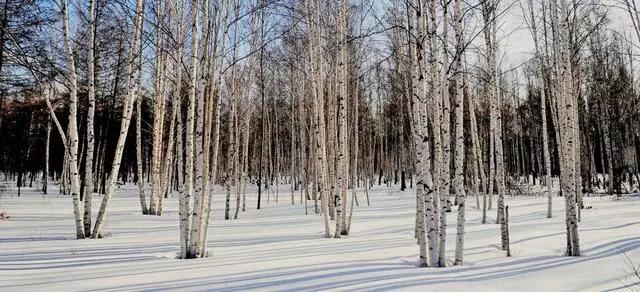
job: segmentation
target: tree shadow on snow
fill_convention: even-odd
[[[640,237],[631,237],[601,244],[584,250],[583,257],[544,256],[510,259],[495,264],[444,268],[440,269],[428,268],[418,268],[397,258],[392,258],[374,261],[358,261],[315,264],[302,264],[297,266],[281,268],[277,271],[267,269],[243,273],[190,278],[179,280],[156,281],[152,283],[112,287],[113,290],[147,290],[190,289],[211,287],[219,291],[232,291],[258,289],[289,291],[318,291],[335,288],[364,291],[383,290],[390,290],[440,284],[487,281],[505,278],[567,266],[617,255],[623,250],[628,251],[640,248]],[[197,268],[212,268],[208,265]],[[161,269],[153,273],[164,271]]]

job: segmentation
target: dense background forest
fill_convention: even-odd
[[[0,170],[3,188],[38,188],[45,194],[67,194],[73,206],[77,238],[102,238],[110,202],[116,185],[136,184],[142,214],[162,215],[165,198],[179,197],[181,258],[205,257],[215,185],[224,187],[225,219],[238,219],[246,209],[261,208],[269,200],[303,204],[322,216],[325,237],[349,236],[354,205],[369,204],[369,189],[382,185],[416,192],[415,236],[420,247],[420,266],[446,266],[445,243],[448,211],[456,210],[456,247],[454,264],[463,264],[465,207],[482,210],[482,224],[494,216],[501,227],[501,248],[509,252],[508,222],[504,196],[548,196],[548,217],[552,216],[552,197],[563,196],[566,208],[567,256],[580,256],[578,229],[584,197],[605,194],[618,198],[638,191],[640,184],[640,100],[636,62],[640,35],[640,14],[634,0],[607,2],[596,0],[417,0],[395,1],[353,0],[197,0],[187,1],[143,0],[0,0]],[[529,52],[515,59],[509,55],[509,35],[518,34],[530,40]],[[257,187],[256,205],[247,205],[247,185]]]

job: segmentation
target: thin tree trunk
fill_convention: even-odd
[[[139,195],[141,206],[142,214],[144,215],[149,214],[149,212],[146,201],[146,196],[144,190],[144,175],[142,159],[142,146],[141,117],[141,110],[142,96],[139,96],[136,102],[136,152],[137,170],[137,174],[138,178],[137,182],[139,190]],[[150,199],[153,200],[153,197]]]
[[[50,145],[51,132],[52,124],[51,118],[47,119],[47,124],[45,148],[45,162],[43,176],[43,186],[42,188],[43,194],[47,194],[48,188],[49,169]]]

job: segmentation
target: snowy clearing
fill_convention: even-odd
[[[499,246],[499,224],[480,224],[481,212],[475,209],[473,197],[468,200],[464,267],[416,268],[418,252],[413,233],[415,210],[415,191],[376,187],[371,193],[372,206],[366,206],[364,195],[360,193],[360,206],[355,209],[351,237],[338,239],[324,239],[321,216],[313,214],[313,202],[309,202],[309,215],[305,215],[297,193],[295,206],[291,206],[289,187],[281,187],[278,205],[273,198],[260,210],[255,210],[254,200],[248,201],[248,211],[241,214],[240,220],[222,221],[224,195],[219,188],[214,204],[214,219],[209,231],[211,258],[180,261],[174,258],[179,250],[177,215],[177,197],[168,199],[165,213],[162,217],[141,215],[136,190],[128,186],[117,191],[110,209],[107,229],[110,237],[97,240],[75,240],[73,215],[69,196],[51,195],[44,197],[36,192],[26,192],[19,198],[5,193],[0,195],[0,210],[7,212],[11,218],[0,222],[0,291],[57,291],[210,290],[282,290],[287,291],[354,290],[363,291],[386,290],[457,291],[605,291],[637,289],[638,279],[634,279],[622,253],[640,265],[640,200],[636,197],[615,201],[607,197],[586,197],[580,228],[583,257],[562,257],[565,246],[564,198],[554,198],[554,219],[546,219],[546,197],[509,197],[512,258],[506,258]],[[455,223],[448,228],[447,256],[453,258]],[[455,222],[455,207],[448,220]],[[247,197],[255,200],[255,188]],[[493,209],[490,217],[496,217]]]

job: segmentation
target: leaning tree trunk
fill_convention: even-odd
[[[92,238],[98,238],[102,236],[101,232],[105,224],[107,212],[107,207],[113,194],[115,181],[117,180],[125,144],[130,123],[133,110],[133,104],[135,100],[136,94],[139,94],[139,71],[138,66],[141,57],[139,55],[142,31],[144,11],[144,0],[136,0],[136,11],[133,40],[129,52],[127,70],[128,74],[127,85],[127,94],[124,103],[121,125],[111,170],[108,180],[105,186],[105,191],[93,231]]]

